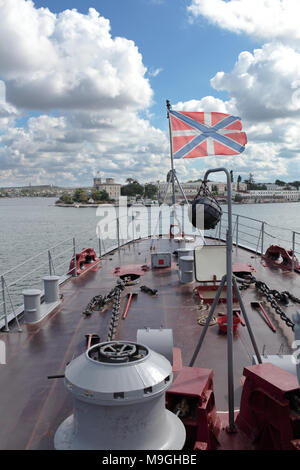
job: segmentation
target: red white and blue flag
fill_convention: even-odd
[[[242,128],[241,118],[232,115],[215,112],[180,112],[169,109],[169,115],[171,122],[171,129],[173,149],[173,159],[202,157],[210,155],[212,156],[219,155],[236,155],[242,153],[245,149],[247,138],[245,132],[241,132]]]

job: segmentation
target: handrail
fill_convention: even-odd
[[[239,224],[240,226],[248,228],[252,230],[260,231],[261,230],[255,227],[252,227],[248,225],[243,224],[239,222]]]
[[[51,246],[35,255],[28,258],[22,262],[5,272],[1,273],[0,272],[0,276],[5,276],[13,271],[27,263],[32,260],[42,255],[47,253],[50,250],[54,250],[52,249],[56,248],[66,242],[73,240],[73,236],[62,241],[55,245]],[[77,231],[77,235],[81,235],[79,234],[90,232],[90,229],[88,229],[78,232]]]
[[[237,214],[233,213],[232,215],[236,217],[241,217],[246,219],[255,221],[261,223],[263,222],[264,224],[269,226],[275,228],[288,231],[293,232],[298,235],[300,235],[300,232],[298,232],[292,229],[287,227],[283,227],[271,224],[268,222],[262,220],[249,217],[241,214]],[[222,212],[226,213],[228,212],[224,211]]]
[[[60,253],[54,256],[51,255],[52,261],[56,259],[57,259],[57,258],[62,256],[64,252],[60,252]],[[68,251],[73,250],[73,246],[71,247],[66,248],[65,252],[66,251]]]
[[[129,235],[127,221],[129,220],[127,215],[112,218],[110,221],[111,225],[110,237],[108,239],[98,222],[91,228],[95,231],[93,238],[87,237],[95,250],[99,252],[99,257],[105,256],[108,253],[130,242],[141,238],[158,236],[165,226],[163,221],[159,217],[162,212],[158,205],[159,210],[155,217],[150,219],[146,217],[135,217],[132,230]],[[263,254],[264,245],[267,246],[268,240],[274,239],[291,244],[294,259],[295,255],[300,253],[295,249],[300,245],[299,232],[283,228],[291,233],[291,239],[282,238],[280,233],[269,233],[264,227],[274,227],[280,230],[280,228],[258,219],[240,214],[234,213],[235,221],[234,226],[232,231],[235,236],[234,245],[248,248],[261,255]],[[41,281],[36,279],[38,270],[44,274],[46,270],[50,271],[50,275],[60,269],[60,274],[63,276],[68,273],[70,260],[72,255],[68,258],[68,253],[73,253],[74,257],[74,237],[70,237],[32,256],[0,275],[3,278],[9,275],[28,264],[33,260],[39,257],[44,257],[45,261],[41,262],[32,270],[24,274],[15,280],[11,279],[6,284],[7,288],[14,286],[27,278],[28,279],[34,274],[33,283],[36,284]],[[220,240],[225,241],[225,236],[227,228],[226,217],[222,217],[217,227],[206,234]],[[191,225],[186,226],[186,222],[189,222],[188,216],[184,209],[178,212],[177,217],[182,224],[182,228],[186,235],[195,235],[195,229],[190,230]],[[77,233],[76,246],[78,246],[78,237],[81,241],[83,234],[90,233],[91,229],[86,229]],[[63,252],[56,253],[57,248],[64,244],[68,244]],[[253,225],[242,223],[247,220],[254,222]],[[6,302],[0,298],[0,309]],[[140,231],[136,232],[136,227],[139,223],[141,226]],[[61,268],[64,264],[66,266],[63,273]],[[144,221],[149,221],[148,225],[143,224]],[[222,214],[228,214],[224,210]],[[294,270],[294,263],[291,269]],[[131,218],[128,222],[132,223]],[[65,259],[62,258],[65,253]]]
[[[231,215],[236,216],[248,219],[248,220],[252,220],[257,222],[261,222],[259,223],[263,222],[267,224],[267,222],[257,219],[246,216],[239,214],[233,214]],[[228,212],[224,211],[222,212],[226,213]]]
[[[39,256],[43,255],[48,250],[43,250],[43,251],[37,254],[32,257],[28,258],[24,261],[18,264],[18,265],[3,273],[0,273],[0,277],[5,276],[10,273],[17,269],[18,268],[26,264],[30,261],[34,259]]]
[[[48,264],[48,260],[46,261],[38,266],[38,267],[28,273],[26,273],[22,276],[16,280],[8,284],[7,287],[10,287],[14,285],[20,281],[27,277],[35,272],[40,269],[40,267],[45,265]],[[2,277],[4,277],[3,275]]]

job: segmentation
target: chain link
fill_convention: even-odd
[[[278,302],[279,301],[287,305],[290,300],[296,303],[300,303],[300,299],[297,298],[291,294],[287,291],[281,292],[269,288],[265,282],[259,281],[251,274],[248,274],[244,279],[240,280],[236,279],[241,283],[240,290],[244,290],[249,288],[251,284],[255,284],[256,289],[268,300],[272,307],[275,311],[286,324],[286,325],[294,330],[295,325],[285,313],[279,305]]]
[[[276,299],[280,300],[283,299],[286,304],[286,293],[281,293],[275,290],[271,290],[264,282],[260,281],[256,281],[254,286],[258,289],[261,294],[265,296],[272,307],[275,311],[286,324],[290,328],[294,329],[294,324],[289,318],[278,304]]]
[[[124,284],[118,284],[115,288],[114,296],[114,300],[111,318],[110,323],[108,327],[107,341],[111,341],[115,339],[116,332],[119,321],[120,313],[120,300],[121,292],[124,288]]]
[[[107,295],[103,296],[101,295],[97,295],[92,298],[82,313],[86,315],[90,315],[96,310],[100,310],[118,294],[118,292],[119,292],[125,288],[124,284],[120,282],[118,282],[118,283]]]

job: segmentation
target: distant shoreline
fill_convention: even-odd
[[[78,208],[82,208],[91,207],[98,208],[96,207],[100,206],[104,204],[75,204],[77,205],[72,204],[56,203],[53,205],[60,207]]]
[[[264,204],[281,203],[296,203],[300,202],[300,200],[297,201],[293,200],[294,201],[288,200],[270,200],[272,201],[266,200],[262,200],[264,201],[246,201],[238,202],[232,201],[232,204],[236,205],[245,204]]]
[[[295,201],[279,200],[273,200],[271,201],[246,201],[238,202],[232,201],[232,205],[263,204],[285,203],[299,203],[300,201]],[[56,203],[55,206],[61,207],[74,208],[96,208],[98,207],[110,203],[100,204],[81,204],[79,203],[75,205],[73,204]],[[148,205],[146,204],[141,204],[147,207],[153,206],[154,207],[159,207],[159,204]],[[218,201],[218,203],[222,205],[227,203],[223,199],[222,201]],[[118,204],[109,204],[117,207],[118,207]],[[130,206],[132,205],[136,205],[134,204],[130,204]],[[139,203],[136,204],[139,205]]]

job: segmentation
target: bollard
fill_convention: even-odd
[[[194,282],[194,257],[192,256],[182,256],[180,260],[180,271],[179,269],[180,282],[185,283],[189,283]]]
[[[59,291],[58,286],[59,276],[51,275],[53,276],[47,276],[43,278],[44,283],[45,303],[49,303],[56,302],[59,300]]]
[[[185,256],[193,256],[194,250],[193,248],[180,248],[177,250],[178,256],[178,263],[179,271],[181,268],[181,258]]]
[[[24,297],[24,322],[27,323],[33,323],[39,321],[41,317],[40,304],[41,291],[37,289],[27,289],[29,290],[24,290],[22,293]]]

